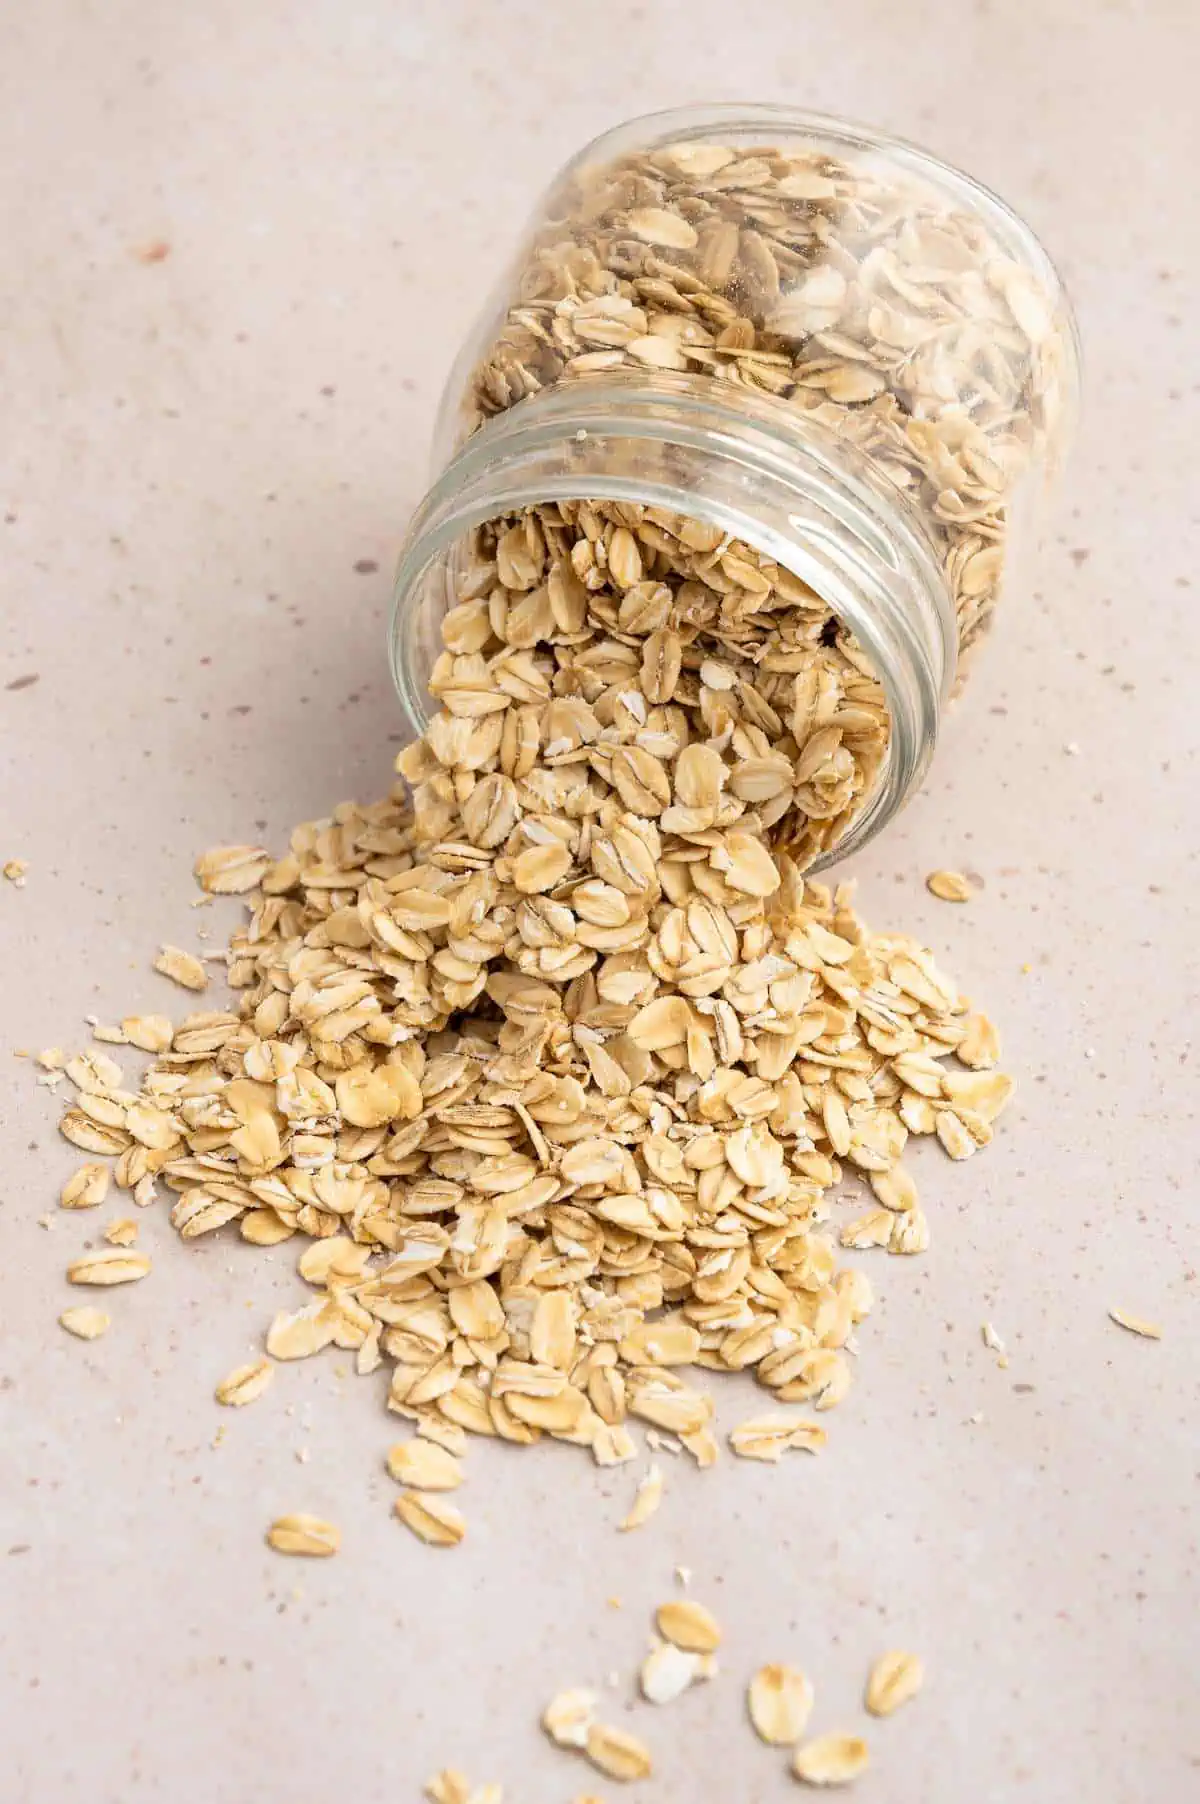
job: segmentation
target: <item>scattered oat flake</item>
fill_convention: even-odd
[[[597,1703],[596,1692],[587,1688],[572,1688],[558,1693],[546,1707],[541,1720],[543,1729],[553,1742],[560,1747],[582,1749],[586,1746],[587,1735],[594,1722]]]
[[[935,870],[926,877],[926,887],[936,898],[953,903],[963,903],[969,901],[974,893],[974,888],[969,879],[962,873],[952,870]]]
[[[194,868],[197,879],[204,891],[210,894],[243,894],[258,887],[274,861],[265,849],[246,845],[215,847],[198,857]]]
[[[456,1456],[461,1456],[466,1450],[467,1440],[466,1431],[456,1424],[437,1416],[427,1416],[417,1423],[417,1436],[434,1442]]]
[[[804,1733],[814,1702],[813,1688],[806,1675],[797,1668],[783,1664],[770,1664],[759,1669],[750,1681],[747,1694],[747,1705],[752,1724],[761,1739],[771,1745],[795,1744]]]
[[[457,1488],[463,1481],[462,1465],[452,1452],[430,1439],[417,1437],[409,1441],[398,1443],[391,1448],[387,1456],[388,1471],[395,1480],[415,1490],[445,1492]]]
[[[995,1026],[985,1014],[977,1013],[969,1017],[965,1035],[956,1046],[956,1055],[961,1063],[972,1069],[987,1069],[995,1066],[1000,1056],[999,1036]]]
[[[145,1277],[151,1271],[151,1260],[145,1253],[124,1251],[120,1247],[86,1254],[75,1260],[68,1266],[66,1275],[71,1283],[82,1285],[108,1286],[132,1282]]]
[[[60,1325],[78,1338],[89,1340],[96,1339],[105,1333],[111,1324],[111,1318],[102,1310],[89,1306],[80,1306],[64,1310],[58,1318]]]
[[[11,858],[4,863],[0,870],[5,878],[16,887],[24,887],[27,873],[30,867],[28,861],[20,858]]]
[[[334,1314],[324,1298],[294,1312],[278,1312],[266,1336],[266,1352],[275,1359],[286,1360],[308,1357],[328,1346],[334,1338],[336,1327]]]
[[[984,1321],[981,1326],[981,1336],[984,1346],[1003,1355],[1006,1351],[1005,1344],[990,1321]]]
[[[869,1752],[866,1742],[859,1737],[838,1733],[829,1733],[802,1744],[793,1757],[792,1770],[796,1777],[812,1786],[835,1786],[850,1783],[865,1771],[869,1763]]]
[[[167,1050],[171,1047],[174,1031],[170,1021],[166,1016],[154,1014],[123,1017],[121,1028],[127,1042],[141,1050],[154,1054]]]
[[[595,1722],[588,1731],[584,1751],[592,1764],[611,1778],[624,1782],[635,1781],[649,1776],[652,1771],[652,1758],[645,1744],[630,1732]]]
[[[431,1804],[469,1804],[471,1788],[468,1779],[459,1769],[446,1768],[431,1778],[425,1785],[425,1794]]]
[[[262,1358],[235,1368],[215,1386],[215,1397],[218,1402],[229,1407],[242,1407],[261,1396],[273,1380],[274,1366],[270,1359]]]
[[[427,1782],[424,1791],[431,1804],[503,1804],[503,1788],[499,1784],[487,1783],[473,1788],[461,1770],[447,1768]]]
[[[1119,1308],[1111,1307],[1108,1312],[1110,1317],[1117,1325],[1138,1336],[1159,1341],[1163,1336],[1163,1329],[1161,1325],[1153,1321],[1133,1315]]]
[[[130,1217],[120,1217],[111,1222],[104,1230],[104,1239],[113,1246],[128,1247],[135,1243],[138,1233],[138,1223]]]
[[[78,1169],[65,1183],[60,1193],[60,1205],[67,1209],[80,1209],[98,1206],[106,1199],[111,1179],[111,1170],[109,1166],[96,1162],[89,1162]]]
[[[266,1538],[271,1547],[282,1554],[311,1557],[327,1557],[336,1553],[340,1546],[340,1530],[333,1524],[317,1516],[304,1513],[295,1513],[279,1517],[269,1527]]]
[[[923,1685],[924,1675],[923,1663],[917,1655],[900,1650],[892,1650],[882,1655],[875,1661],[868,1678],[865,1695],[866,1708],[875,1716],[886,1717],[917,1695]]]
[[[664,1482],[662,1470],[653,1463],[638,1485],[631,1508],[618,1526],[623,1533],[640,1527],[652,1517],[660,1505],[664,1492]]]
[[[715,1618],[705,1607],[691,1599],[673,1599],[657,1607],[656,1624],[664,1639],[687,1651],[706,1653],[714,1653],[721,1640],[721,1630]]]
[[[438,1495],[406,1490],[395,1500],[394,1513],[417,1536],[431,1546],[448,1547],[459,1545],[466,1533],[466,1520],[457,1508]]]
[[[193,991],[202,991],[207,987],[208,977],[203,964],[196,956],[169,944],[164,944],[154,961],[154,968],[183,987]]]
[[[647,1701],[661,1705],[676,1699],[697,1680],[714,1676],[717,1663],[712,1655],[682,1649],[670,1642],[657,1641],[643,1662],[639,1674],[640,1690]]]
[[[825,1444],[827,1437],[824,1429],[814,1423],[776,1415],[765,1415],[747,1420],[733,1429],[729,1436],[731,1448],[738,1457],[769,1463],[778,1463],[786,1451],[794,1449],[815,1452]]]

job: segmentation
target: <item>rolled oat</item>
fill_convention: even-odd
[[[867,1682],[865,1700],[867,1709],[874,1715],[881,1717],[888,1716],[918,1694],[924,1682],[924,1665],[917,1655],[899,1650],[894,1650],[881,1655],[873,1665]]]
[[[790,1745],[799,1741],[807,1725],[814,1699],[812,1685],[804,1673],[792,1666],[773,1664],[762,1667],[751,1679],[747,1695],[748,1711],[755,1730],[763,1741],[773,1745]]]
[[[869,1763],[869,1750],[864,1739],[846,1734],[829,1733],[802,1744],[793,1757],[792,1770],[797,1778],[814,1787],[838,1786],[851,1783],[865,1771]]]

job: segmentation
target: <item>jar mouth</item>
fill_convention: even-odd
[[[864,455],[829,429],[771,396],[738,391],[714,396],[712,382],[687,375],[612,371],[538,394],[487,422],[465,441],[426,496],[411,524],[397,564],[389,638],[393,680],[415,733],[423,732],[432,714],[424,679],[440,649],[439,621],[454,603],[455,552],[472,529],[501,514],[554,501],[612,501],[659,507],[703,521],[774,560],[810,586],[854,636],[884,691],[890,719],[889,746],[872,792],[839,840],[808,867],[816,872],[861,847],[902,807],[927,771],[956,671],[957,641],[952,604],[931,539],[906,498],[875,471]]]

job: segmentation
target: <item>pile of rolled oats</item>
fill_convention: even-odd
[[[306,1236],[298,1272],[316,1294],[266,1334],[270,1360],[302,1358],[332,1344],[355,1351],[360,1372],[390,1365],[389,1403],[430,1445],[393,1448],[400,1520],[435,1546],[461,1541],[466,1521],[444,1495],[458,1485],[467,1435],[573,1442],[606,1466],[635,1458],[634,1424],[706,1466],[718,1457],[713,1400],[694,1370],[752,1371],[778,1404],[836,1405],[850,1387],[852,1334],[872,1303],[866,1275],[839,1265],[829,1195],[849,1168],[870,1183],[875,1205],[841,1229],[842,1246],[920,1253],[929,1229],[903,1155],[909,1135],[935,1134],[956,1159],[987,1143],[1011,1083],[995,1071],[996,1033],[915,939],[867,929],[846,890],[806,880],[797,858],[815,795],[837,796],[877,721],[866,682],[849,692],[823,662],[789,667],[780,648],[800,641],[808,607],[772,583],[767,609],[724,611],[723,592],[666,569],[660,548],[609,509],[535,510],[486,531],[432,682],[443,711],[397,762],[412,789],[298,829],[280,860],[255,847],[220,847],[197,863],[210,893],[258,893],[226,960],[239,1005],[184,1018],[134,1017],[102,1033],[156,1053],[136,1095],[99,1048],[64,1065],[78,1093],[61,1129],[80,1148],[116,1159],[116,1183],[146,1204],[160,1181],[176,1194],[171,1218],[185,1240],[231,1225],[259,1246]],[[818,1426],[779,1410],[733,1429],[733,1452],[764,1461],[824,1441]],[[74,1262],[74,1283],[117,1284],[144,1276],[150,1260],[118,1246]],[[269,1366],[231,1372],[217,1392],[231,1406],[261,1394]],[[89,1164],[63,1192],[75,1209],[104,1199],[104,1167]],[[202,963],[169,948],[158,967],[191,989],[206,975]],[[275,1525],[281,1551],[332,1552],[329,1535],[316,1548]]]

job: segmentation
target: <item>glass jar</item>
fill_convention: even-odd
[[[774,107],[711,106],[636,119],[595,140],[557,177],[452,373],[434,441],[436,478],[414,517],[399,559],[391,625],[392,674],[413,730],[426,730],[454,659],[477,685],[503,676],[504,636],[442,646],[442,619],[465,600],[543,647],[554,695],[616,687],[653,630],[683,659],[677,692],[734,766],[752,762],[759,785],[745,778],[760,825],[812,870],[862,845],[888,822],[924,777],[965,655],[983,631],[1071,432],[1078,390],[1078,347],[1073,317],[1057,272],[1031,231],[996,196],[914,146],[836,120]],[[575,577],[609,587],[589,617],[610,658],[578,658],[578,607],[544,640],[546,573],[568,542]],[[670,609],[626,605],[667,587]],[[526,532],[534,563],[512,574]]]

